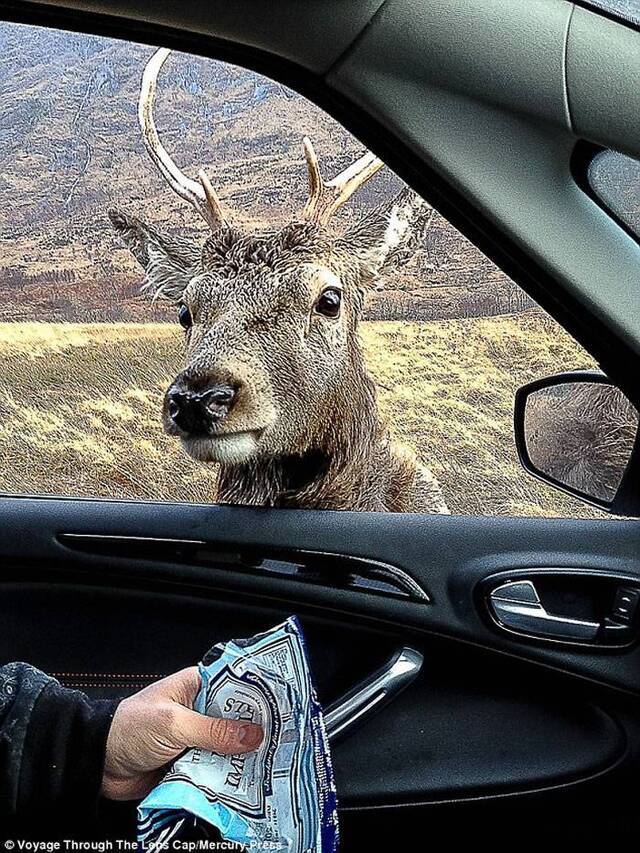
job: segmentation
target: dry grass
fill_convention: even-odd
[[[0,491],[11,493],[50,493],[82,496],[203,501],[211,500],[211,471],[184,456],[176,442],[163,435],[159,420],[161,393],[181,361],[181,340],[176,326],[165,324],[19,324],[0,324]],[[594,516],[595,511],[533,480],[520,469],[512,440],[512,404],[515,387],[530,379],[563,369],[591,366],[582,350],[549,319],[534,311],[519,315],[463,320],[365,323],[361,332],[371,368],[379,383],[381,406],[395,436],[410,444],[441,479],[451,510],[458,513],[483,514]]]

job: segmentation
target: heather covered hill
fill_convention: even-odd
[[[172,194],[150,164],[140,139],[136,111],[141,70],[153,49],[145,45],[0,22],[0,319],[127,320],[163,319],[168,313],[160,308],[150,309],[137,295],[141,272],[110,232],[105,209],[114,204],[147,215],[153,222],[197,236],[203,231],[191,209]],[[307,177],[300,145],[304,134],[312,136],[327,176],[336,173],[362,152],[362,146],[332,119],[296,93],[251,71],[183,54],[173,54],[161,74],[156,116],[164,143],[181,167],[191,174],[204,165],[236,222],[253,228],[283,221],[303,205]],[[402,272],[388,281],[385,293],[371,295],[367,309],[370,319],[431,319],[512,313],[532,305],[525,295],[435,212],[423,248]],[[612,158],[596,175],[625,209],[631,222],[640,217],[640,188],[629,176],[634,164]],[[339,217],[343,226],[360,206],[369,207],[391,196],[402,184],[385,169]]]
[[[140,139],[136,111],[140,74],[152,48],[113,40],[0,23],[0,290],[2,319],[59,319],[128,320],[162,319],[163,309],[152,310],[136,295],[141,273],[111,232],[104,212],[113,203],[146,215],[154,222],[198,236],[203,229],[190,208],[171,193],[149,162]],[[156,116],[163,141],[181,167],[193,175],[200,166],[206,167],[235,221],[251,228],[285,220],[302,205],[306,191],[306,174],[300,142],[305,134],[311,135],[328,177],[337,172],[362,153],[362,146],[323,112],[297,94],[248,70],[174,53],[162,71]],[[435,212],[424,246],[403,272],[388,283],[386,293],[372,295],[368,311],[371,318],[450,317],[517,310],[529,304],[527,298]],[[369,207],[391,196],[402,184],[387,170],[382,171],[340,217],[343,226],[360,206]]]

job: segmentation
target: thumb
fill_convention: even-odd
[[[223,754],[235,754],[253,751],[259,746],[263,738],[263,728],[255,723],[225,718],[209,717],[186,708],[181,708],[176,728],[179,733],[185,747],[196,747]]]

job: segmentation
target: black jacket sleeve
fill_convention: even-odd
[[[107,736],[118,701],[92,701],[82,692],[63,688],[57,681],[25,663],[12,663],[0,668],[0,823],[5,837],[17,832],[19,837],[36,835],[53,839],[61,832],[69,831],[70,836],[82,834],[95,818],[101,782]]]

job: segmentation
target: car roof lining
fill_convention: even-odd
[[[408,5],[404,0],[352,2],[333,0],[307,4],[303,26],[297,0],[264,3],[255,0],[166,3],[81,0],[34,3],[24,1],[4,5],[4,18],[166,45],[244,65],[286,83],[335,116],[422,194],[555,317],[596,357],[638,404],[637,373],[640,360],[640,246],[577,185],[571,171],[572,153],[580,137],[640,155],[640,86],[631,91],[640,74],[640,34],[632,28],[562,0],[538,0],[527,5],[515,0],[455,0]],[[608,105],[607,122],[598,121],[605,101]],[[611,112],[620,117],[612,129]]]

